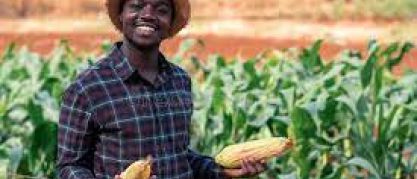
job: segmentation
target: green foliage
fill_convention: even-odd
[[[368,53],[364,59],[361,55],[346,51],[331,63],[325,63],[319,55],[321,41],[317,41],[309,48],[301,50],[300,55],[294,57],[284,52],[267,52],[249,60],[232,60],[228,62],[220,56],[212,56],[205,65],[192,58],[192,62],[183,61],[191,72],[204,75],[202,79],[194,81],[195,112],[193,118],[193,130],[192,147],[204,153],[213,156],[226,145],[271,136],[285,136],[296,140],[296,146],[289,154],[270,162],[271,169],[260,178],[294,177],[299,178],[349,178],[353,177],[384,178],[399,178],[412,177],[416,172],[416,139],[417,105],[416,101],[417,83],[417,72],[409,73],[401,77],[396,77],[391,73],[392,68],[400,62],[405,54],[413,47],[410,43],[394,43],[383,49],[376,41],[370,41]],[[413,151],[411,155],[405,155]]]
[[[195,57],[184,58],[185,52],[200,41],[189,40],[184,43],[173,61],[185,67],[193,78],[194,110],[192,129],[191,147],[205,154],[213,156],[227,145],[249,140],[273,136],[287,136],[297,141],[294,149],[282,157],[269,161],[270,169],[259,178],[400,178],[412,177],[416,173],[417,157],[417,72],[410,72],[400,77],[395,77],[391,72],[392,68],[402,61],[403,55],[411,49],[412,44],[395,43],[383,48],[374,41],[370,42],[369,51],[364,59],[362,55],[349,52],[342,53],[336,60],[329,63],[324,62],[319,53],[321,41],[314,43],[311,48],[301,50],[299,55],[278,51],[269,51],[249,59],[226,59],[219,55],[213,55],[204,63]],[[53,178],[55,174],[57,124],[60,100],[63,91],[79,71],[93,58],[75,55],[64,41],[50,56],[45,58],[24,49],[17,50],[13,44],[4,52],[0,60],[0,172],[6,170],[2,167],[6,164],[8,173],[28,176]],[[104,44],[102,49],[109,50],[109,44]]]
[[[0,160],[7,161],[9,173],[37,177],[45,177],[54,178],[57,143],[57,125],[61,96],[66,86],[72,81],[83,63],[81,63],[81,58],[76,56],[68,47],[67,43],[64,40],[59,47],[55,49],[51,56],[46,58],[42,57],[23,48],[19,50],[12,44],[5,51],[0,60]],[[0,173],[0,176],[4,176],[4,173]]]

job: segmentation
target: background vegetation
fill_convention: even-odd
[[[285,136],[294,139],[297,145],[286,156],[269,161],[270,169],[260,178],[414,178],[417,170],[417,72],[409,70],[402,76],[394,76],[391,72],[392,68],[401,61],[404,54],[412,48],[412,43],[394,43],[386,47],[381,47],[374,41],[370,42],[367,55],[347,50],[331,62],[326,63],[319,54],[321,41],[315,42],[310,48],[298,50],[278,51],[267,51],[249,59],[226,59],[219,55],[212,55],[205,63],[194,57],[185,57],[185,52],[198,41],[186,40],[172,60],[187,69],[193,78],[193,88],[195,107],[193,118],[191,147],[205,154],[213,156],[226,145],[253,139],[275,136]],[[23,48],[18,50],[14,45],[9,46],[1,56],[0,63],[0,177],[11,178],[24,175],[39,178],[53,178],[55,174],[57,121],[62,92],[80,71],[96,58],[89,55],[75,54],[64,41],[50,56],[44,57]],[[102,47],[104,51],[109,49],[110,43],[105,43]]]

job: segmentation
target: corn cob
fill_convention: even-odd
[[[228,146],[221,151],[215,158],[215,162],[226,168],[239,168],[241,160],[248,158],[252,158],[258,161],[263,160],[267,160],[273,157],[277,157],[287,150],[293,146],[293,142],[289,139],[280,137],[274,137],[270,138],[251,141],[233,145]]]
[[[152,159],[149,155],[146,160],[140,160],[133,163],[121,174],[121,178],[124,179],[148,179],[150,178],[151,168]]]

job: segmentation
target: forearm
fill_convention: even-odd
[[[188,160],[192,169],[194,174],[194,178],[198,178],[205,179],[203,178],[212,179],[223,179],[225,178],[224,173],[222,168],[214,162],[213,158],[201,155],[189,149],[188,156]]]

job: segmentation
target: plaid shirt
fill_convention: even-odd
[[[111,52],[97,63],[80,74],[76,81],[67,88],[64,95],[60,114],[58,138],[58,170],[59,178],[112,178],[123,171],[133,162],[151,155],[153,159],[152,174],[159,178],[176,178],[180,179],[191,178],[224,178],[220,172],[220,167],[214,163],[212,158],[200,155],[189,149],[189,129],[193,106],[191,88],[191,81],[186,72],[179,67],[169,62],[160,54],[159,61],[159,73],[153,85],[140,77],[129,61],[122,53],[120,47],[122,43],[116,43]]]

